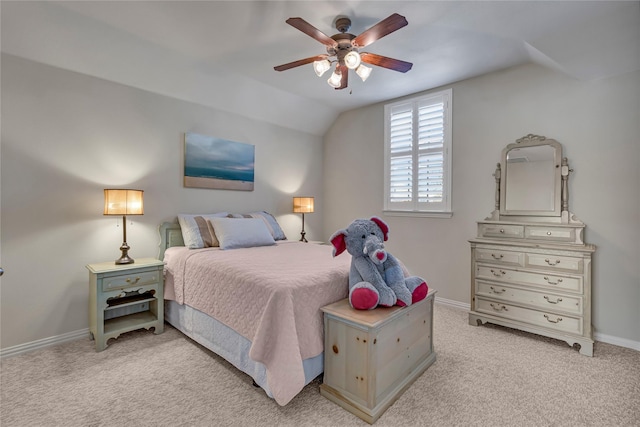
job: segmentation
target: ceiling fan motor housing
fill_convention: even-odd
[[[351,41],[357,36],[347,33],[341,33],[334,35],[330,37],[338,43],[335,47],[327,47],[327,51],[328,55],[337,57],[339,63],[341,63],[345,55],[352,51],[358,51],[353,45]]]
[[[335,22],[335,26],[338,31],[342,33],[345,33],[350,29],[351,25],[351,20],[347,17],[338,17]]]

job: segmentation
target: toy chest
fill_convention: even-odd
[[[431,290],[425,299],[408,307],[377,308],[373,310],[356,310],[351,308],[347,298],[323,308],[325,333],[324,370],[324,379],[320,389],[322,395],[369,423],[374,423],[384,412],[437,358],[433,350],[433,304],[435,291]]]

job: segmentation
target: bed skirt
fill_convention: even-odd
[[[265,391],[268,396],[272,397],[268,385],[265,366],[249,358],[249,352],[251,345],[250,341],[227,326],[204,313],[187,305],[182,305],[172,300],[165,300],[165,320],[188,337],[222,357],[237,368],[252,377],[255,382]],[[323,372],[324,366],[323,354],[302,361],[305,375],[305,386]]]

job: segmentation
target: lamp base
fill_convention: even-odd
[[[307,243],[308,242],[305,236],[305,231],[302,231],[301,233],[301,237],[300,241],[303,242]]]
[[[124,242],[120,249],[122,253],[121,257],[119,259],[115,260],[115,264],[117,265],[128,264],[134,263],[134,259],[130,257],[129,258],[128,251],[130,248],[127,244],[128,243]]]

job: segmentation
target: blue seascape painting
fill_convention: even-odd
[[[255,146],[247,144],[191,133],[185,133],[185,156],[184,183],[185,187],[208,188],[253,191],[254,178]]]

